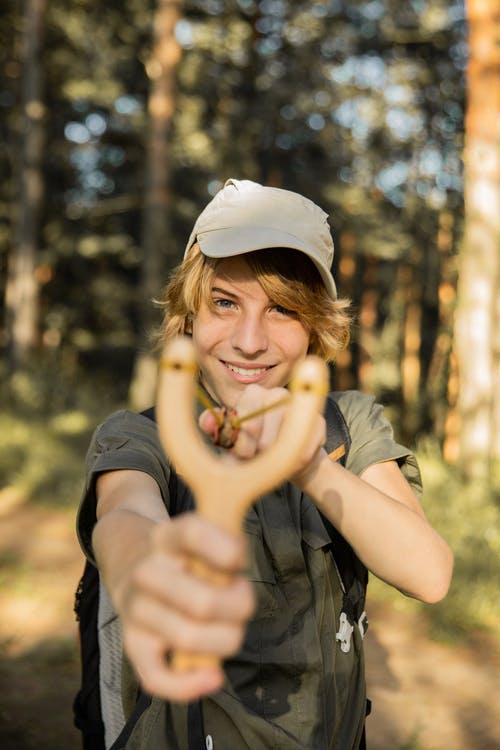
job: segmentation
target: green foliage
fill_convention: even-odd
[[[431,521],[446,539],[454,551],[455,561],[453,581],[447,598],[431,610],[432,625],[435,632],[445,638],[452,634],[470,633],[476,629],[482,628],[500,633],[500,598],[499,594],[500,566],[500,486],[490,486],[476,482],[465,485],[458,469],[448,467],[442,463],[436,446],[425,447],[421,454],[421,461],[426,489],[425,507]]]
[[[0,472],[9,484],[13,484],[35,501],[45,504],[73,504],[81,491],[81,474],[83,463],[84,445],[88,436],[88,426],[86,417],[79,411],[69,415],[74,421],[79,423],[79,429],[68,436],[62,432],[49,420],[33,418],[29,424],[23,424],[14,414],[3,414],[1,420],[2,430]],[[5,439],[6,435],[10,436],[7,445]],[[80,470],[80,481],[78,481],[78,470]]]
[[[398,607],[424,611],[428,619],[431,632],[437,639],[451,642],[474,638],[489,633],[498,640],[500,636],[500,481],[496,487],[478,483],[465,484],[458,469],[444,464],[440,456],[439,446],[430,441],[422,444],[418,455],[424,482],[424,508],[431,523],[451,546],[455,556],[454,573],[449,593],[443,601],[430,607],[404,598],[376,580],[369,585],[373,597],[392,598]]]
[[[12,378],[8,388],[2,394],[0,422],[0,490],[13,487],[24,497],[40,505],[76,507],[82,490],[85,454],[92,431],[105,416],[124,404],[124,393],[118,389],[109,376],[103,375],[92,377],[62,364],[59,369],[45,359],[39,362],[36,371],[18,373]]]

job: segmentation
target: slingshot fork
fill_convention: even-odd
[[[299,458],[312,435],[315,418],[322,411],[328,383],[327,367],[320,358],[311,356],[302,361],[297,367],[289,387],[291,398],[277,440],[265,451],[248,460],[230,461],[227,457],[215,454],[202,438],[194,418],[195,377],[197,369],[193,345],[188,337],[174,339],[168,343],[162,355],[156,411],[159,434],[166,453],[178,472],[193,492],[198,513],[233,534],[241,534],[244,516],[251,504],[259,497],[283,482],[295,472]],[[204,665],[218,663],[218,658],[210,655],[176,653],[172,657],[172,667],[180,672]],[[207,566],[196,566],[196,572],[201,576],[223,584],[218,574]]]

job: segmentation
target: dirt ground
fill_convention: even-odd
[[[74,512],[42,509],[25,505],[16,493],[5,490],[0,495],[0,749],[5,750],[72,750],[80,747],[79,736],[72,726],[71,704],[78,682],[76,627],[72,612],[73,593],[82,567],[82,559],[74,537]],[[371,625],[366,641],[369,691],[374,709],[367,723],[369,750],[500,750],[500,660],[499,649],[483,639],[470,646],[454,647],[431,641],[426,634],[425,619],[396,610],[393,605],[372,602],[369,613]]]

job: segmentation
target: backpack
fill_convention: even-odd
[[[81,672],[81,685],[73,704],[74,724],[82,733],[82,750],[106,750],[105,733],[105,723],[109,721],[106,702],[101,691],[101,681],[103,666],[98,631],[99,611],[105,591],[101,586],[98,569],[87,560],[76,591],[74,608],[79,629]],[[365,610],[365,603],[368,572],[348,543],[325,516],[319,513],[331,539],[331,550],[343,587],[343,602],[339,631],[336,635],[343,651],[349,651],[353,629],[358,626],[363,637],[368,626]],[[332,393],[328,395],[324,413],[327,426],[327,435],[325,447],[331,459],[345,465],[351,442],[348,426]],[[131,715],[119,730],[118,736],[107,750],[123,750],[134,727],[143,712],[150,705],[151,697],[139,689],[135,706]],[[197,750],[205,745],[201,699],[188,705],[188,750]],[[169,494],[171,499],[170,514],[175,515],[193,506],[189,489],[171,468],[169,483]],[[155,421],[155,411],[153,407],[140,413]],[[359,750],[366,747],[364,734]],[[367,716],[371,704],[367,701]]]

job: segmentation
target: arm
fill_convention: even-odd
[[[322,448],[306,471],[302,473],[297,482],[349,542],[368,569],[380,578],[408,595],[429,603],[437,602],[446,595],[451,579],[453,559],[450,548],[428,522],[419,502],[395,461],[387,461],[371,465],[358,477],[330,460]]]
[[[167,655],[172,650],[212,653],[224,658],[237,652],[242,640],[246,621],[253,611],[253,597],[250,585],[239,573],[246,564],[244,542],[229,535],[191,513],[169,519],[157,483],[147,474],[139,471],[121,470],[101,474],[97,481],[97,522],[92,536],[94,550],[101,574],[122,622],[125,650],[146,691],[170,700],[191,700],[220,688],[223,681],[222,669],[212,667],[204,667],[188,673],[176,673],[168,666]],[[223,587],[212,585],[189,573],[188,562],[197,558],[218,570],[234,575],[232,582]]]
[[[408,595],[430,603],[439,601],[446,595],[451,579],[453,557],[450,548],[428,522],[419,501],[395,461],[391,460],[370,464],[359,477],[329,459],[322,446],[325,441],[325,419],[318,414],[317,426],[308,450],[304,455],[293,480],[315,503],[346,539],[369,570],[385,581]],[[266,448],[279,432],[283,410],[275,409],[245,423],[231,452],[239,458],[247,458]],[[281,389],[264,390],[258,386],[251,386],[246,389],[238,405],[238,412],[244,414],[266,405],[278,402],[285,392]],[[210,432],[212,418],[205,412],[200,419],[201,427]]]

